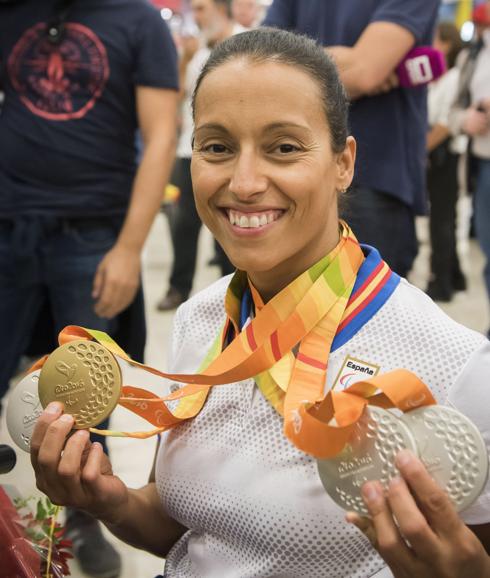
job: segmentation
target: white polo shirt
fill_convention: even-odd
[[[250,379],[239,383],[213,387],[202,411],[196,418],[169,432],[164,438],[157,459],[157,487],[165,510],[189,530],[173,547],[167,559],[164,575],[170,578],[249,578],[253,577],[310,578],[360,578],[392,576],[383,561],[364,536],[344,520],[345,513],[328,496],[320,483],[315,460],[297,449],[284,437],[282,420]],[[377,307],[350,338],[331,351],[327,379],[328,386],[343,387],[365,377],[370,368],[382,373],[401,367],[414,371],[430,388],[439,403],[454,405],[476,423],[490,448],[490,344],[485,337],[458,324],[445,315],[425,294],[402,279],[383,304]],[[220,280],[185,303],[177,312],[171,350],[171,371],[186,373],[197,370],[225,319],[224,298],[230,276]],[[481,498],[462,515],[467,523],[490,523],[490,489],[488,484]]]

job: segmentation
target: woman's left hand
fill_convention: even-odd
[[[365,533],[390,568],[396,578],[490,578],[490,559],[481,543],[473,533],[461,520],[447,495],[430,476],[420,460],[407,450],[397,456],[397,464],[402,476],[391,481],[388,491],[385,496],[380,482],[368,482],[363,487],[363,497],[372,519],[363,518],[354,513],[347,513],[347,521],[354,524]]]

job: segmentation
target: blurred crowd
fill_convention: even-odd
[[[268,6],[258,0],[188,0],[185,11],[166,23],[158,10],[139,0],[127,1],[122,9],[116,1],[36,0],[0,0],[0,80],[4,95],[0,124],[0,395],[4,395],[23,355],[40,355],[54,348],[57,333],[64,325],[79,324],[111,333],[134,358],[143,361],[145,340],[144,298],[141,283],[141,251],[155,216],[163,206],[170,224],[171,243],[162,238],[162,251],[174,251],[168,286],[157,306],[160,311],[174,310],[192,292],[201,223],[194,204],[191,176],[193,126],[192,99],[198,76],[213,47],[230,36],[264,24],[312,35],[334,59],[351,102],[350,126],[358,144],[357,176],[351,191],[339,191],[342,212],[361,242],[376,246],[394,271],[407,277],[418,251],[414,217],[428,213],[430,219],[431,273],[426,292],[436,301],[450,302],[456,292],[466,290],[466,279],[459,257],[456,231],[458,198],[471,194],[473,206],[472,230],[486,258],[485,281],[490,297],[490,0],[479,4],[473,12],[474,35],[463,43],[459,28],[451,22],[437,22],[439,0],[404,0],[387,15],[382,8],[349,0],[298,2],[275,0]],[[80,512],[69,512],[69,531],[82,567],[91,576],[117,576],[120,568],[118,553],[103,538],[96,522]],[[404,85],[398,68],[414,47],[431,47],[444,56],[444,66],[435,80],[415,86]],[[233,266],[217,243],[213,262],[224,275],[233,271]]]

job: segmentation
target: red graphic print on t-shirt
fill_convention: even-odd
[[[46,35],[46,23],[38,23],[26,31],[14,46],[8,61],[8,70],[13,87],[18,93],[22,102],[33,113],[46,119],[62,121],[82,118],[95,104],[102,93],[109,75],[109,66],[105,47],[96,34],[88,28],[78,23],[65,23],[63,41],[58,45],[52,44]]]

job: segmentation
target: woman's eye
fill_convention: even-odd
[[[228,148],[224,145],[216,143],[212,143],[203,147],[203,151],[208,153],[215,154],[224,154],[228,152]]]
[[[286,143],[277,146],[275,150],[282,154],[289,154],[300,151],[299,147],[296,146],[292,144]]]

